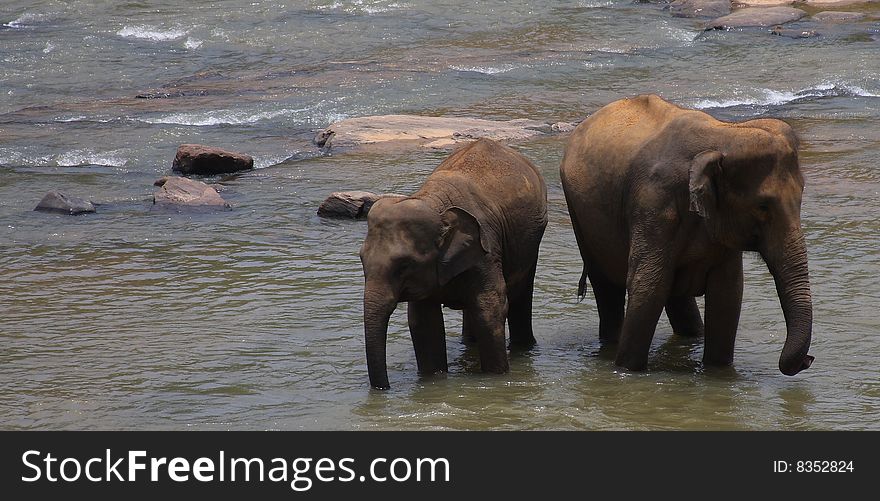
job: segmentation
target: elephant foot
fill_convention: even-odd
[[[630,371],[637,372],[644,372],[647,368],[647,355],[637,355],[618,352],[615,362],[616,365],[624,368]]]
[[[515,337],[511,336],[509,344],[509,350],[519,352],[528,350],[534,347],[538,343],[532,334],[527,337]]]

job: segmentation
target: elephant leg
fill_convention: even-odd
[[[705,344],[703,360],[705,365],[731,365],[733,358],[735,339],[741,310],[743,285],[742,253],[737,254],[720,266],[712,270],[707,277],[707,286],[705,300]]]
[[[536,272],[537,262],[532,267],[522,286],[515,296],[509,300],[509,310],[507,318],[510,336],[510,343],[511,347],[522,349],[526,349],[535,345],[536,341],[533,333],[532,320],[532,310],[534,281]]]
[[[618,342],[623,324],[625,309],[626,289],[612,283],[597,272],[592,272],[588,274],[591,286],[596,300],[599,317],[599,335],[602,342],[614,343]]]
[[[509,369],[509,365],[505,340],[505,323],[508,313],[508,304],[507,297],[503,286],[489,289],[478,294],[472,317],[477,338],[481,364],[481,368],[484,372],[499,373],[506,373]]]
[[[690,296],[670,297],[665,306],[666,313],[674,333],[682,336],[691,337],[696,337],[704,335],[704,325],[695,298]]]
[[[430,374],[447,371],[446,344],[444,322],[440,303],[424,301],[409,301],[408,306],[408,322],[415,352],[419,372],[423,374]]]
[[[651,344],[658,320],[668,298],[673,278],[671,271],[672,267],[663,254],[645,254],[631,258],[627,286],[628,295],[625,314],[616,356],[616,364],[631,370],[638,371],[646,369]]]
[[[464,342],[470,344],[478,342],[476,333],[478,322],[475,316],[475,309],[471,308],[463,310],[463,314],[462,337]]]

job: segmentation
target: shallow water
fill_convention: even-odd
[[[796,40],[768,35],[764,30],[702,32],[699,20],[673,18],[660,6],[623,1],[503,2],[407,1],[197,2],[13,1],[0,5],[0,340],[0,428],[14,429],[880,429],[880,380],[876,366],[880,328],[879,172],[875,160],[880,147],[880,24],[874,20],[824,27],[800,22],[823,36]],[[511,357],[511,373],[501,376],[479,374],[477,353],[460,342],[460,313],[447,311],[449,375],[419,378],[402,308],[393,316],[388,345],[390,392],[369,390],[362,342],[362,275],[357,253],[366,230],[364,222],[321,220],[314,212],[328,192],[346,189],[407,193],[415,190],[445,154],[427,151],[318,156],[310,141],[315,130],[341,118],[393,112],[554,121],[581,119],[611,100],[649,91],[729,120],[768,116],[788,119],[803,139],[801,160],[807,183],[803,207],[814,298],[814,367],[790,379],[775,368],[786,330],[772,280],[760,258],[747,257],[744,305],[733,369],[703,369],[701,343],[672,336],[665,318],[659,323],[647,373],[622,372],[598,341],[598,320],[591,294],[580,304],[575,295],[581,267],[557,174],[564,138],[555,137],[516,146],[540,167],[548,182],[551,218],[541,249],[535,299],[536,349]],[[152,180],[168,172],[177,144],[202,141],[253,154],[259,169],[224,181],[233,210],[194,214],[151,209]],[[72,218],[30,211],[50,188],[101,202],[97,214]]]

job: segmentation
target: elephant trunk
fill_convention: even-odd
[[[779,369],[784,375],[792,376],[809,367],[815,358],[807,353],[811,344],[812,322],[812,306],[806,247],[803,234],[800,228],[794,228],[788,234],[780,253],[776,253],[768,262],[770,271],[774,277],[777,291],[783,311],[787,330],[786,340],[779,361]]]
[[[390,387],[387,374],[386,351],[387,330],[390,317],[397,305],[397,296],[384,287],[369,284],[365,287],[364,300],[364,310],[365,344],[369,378],[371,386],[377,389],[386,389]]]

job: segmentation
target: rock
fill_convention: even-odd
[[[851,5],[865,3],[873,3],[878,0],[798,0],[809,6],[838,6]]]
[[[156,181],[153,185],[161,187],[154,194],[154,204],[159,205],[206,206],[223,207],[229,207],[228,203],[220,196],[214,188],[202,182],[186,178],[174,176],[166,176]]]
[[[842,22],[846,22],[860,20],[866,17],[864,13],[856,12],[828,11],[824,11],[813,15],[812,18],[817,21],[825,23]]]
[[[386,194],[378,195],[373,193],[361,191],[351,191],[347,192],[335,192],[330,194],[319,207],[317,211],[317,215],[323,217],[328,217],[358,219],[365,218],[373,204],[379,199],[389,197],[405,197],[405,195],[391,194]]]
[[[556,122],[558,123],[551,124],[550,128],[552,132],[563,133],[567,133],[571,132],[576,128],[578,124],[576,123],[560,122]]]
[[[816,37],[819,35],[813,30],[806,30],[788,29],[781,26],[776,26],[771,30],[771,34],[784,37],[797,39],[800,38],[809,38]]]
[[[670,4],[670,12],[675,17],[689,18],[704,17],[716,18],[731,13],[731,0],[673,0]]]
[[[236,172],[252,169],[254,164],[253,158],[247,155],[198,144],[184,144],[179,146],[172,167],[173,171],[181,172],[185,175],[193,174],[200,175],[211,175]]]
[[[75,197],[72,197],[58,191],[49,191],[42,199],[34,209],[36,211],[63,213],[73,215],[96,212],[95,206],[90,201]]]
[[[450,149],[462,142],[484,137],[499,141],[519,141],[545,135],[541,128],[547,129],[548,125],[542,122],[524,119],[505,121],[497,121],[458,117],[433,117],[409,115],[383,115],[346,119],[331,125],[317,134],[314,141],[319,146],[326,150],[330,148],[351,148],[368,145],[409,145],[419,147]]]
[[[786,5],[791,5],[802,0],[733,0],[734,4],[739,7],[766,7]]]
[[[728,15],[713,20],[708,23],[706,29],[718,29],[748,27],[765,27],[779,25],[799,20],[807,14],[802,10],[791,7],[771,7],[767,8],[749,7],[735,11]]]

